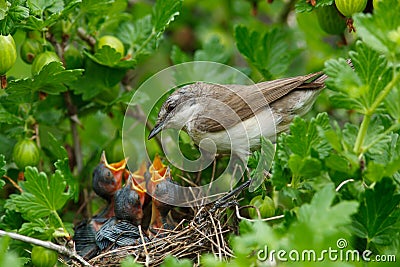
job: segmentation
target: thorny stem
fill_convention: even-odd
[[[79,135],[77,126],[78,126],[76,121],[74,119],[74,115],[76,118],[77,112],[77,108],[73,104],[70,95],[69,91],[68,91],[64,93],[64,100],[66,104],[70,121],[70,125],[73,141],[74,154],[78,173],[82,173],[81,172],[83,168],[83,160],[81,147]]]
[[[45,248],[57,251],[59,253],[75,259],[80,262],[83,266],[88,266],[88,267],[92,266],[80,256],[72,251],[63,246],[58,245],[51,242],[39,240],[39,239],[34,238],[22,235],[16,233],[8,232],[1,230],[0,231],[0,236],[8,236],[13,239],[28,243],[35,245],[44,247]]]
[[[93,49],[96,43],[96,39],[92,36],[86,33],[86,32],[83,28],[79,27],[77,31],[79,37],[84,41],[90,45],[92,49]]]

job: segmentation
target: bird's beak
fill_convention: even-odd
[[[155,136],[163,129],[163,123],[161,122],[159,123],[157,123],[151,131],[148,137],[148,140],[152,139]]]

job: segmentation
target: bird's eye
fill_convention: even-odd
[[[175,103],[170,103],[166,105],[166,111],[168,112],[172,111],[175,107],[176,106]]]
[[[106,172],[105,176],[106,176],[107,179],[112,179],[113,177],[113,175],[111,171],[107,169]]]

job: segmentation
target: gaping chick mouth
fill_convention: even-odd
[[[127,164],[128,158],[126,158],[118,162],[109,164],[107,161],[105,153],[105,151],[103,151],[101,157],[101,162],[104,163],[107,168],[112,171],[116,172],[125,169]]]

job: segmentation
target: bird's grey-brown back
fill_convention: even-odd
[[[158,124],[162,123],[164,128],[173,128],[177,127],[185,129],[188,133],[216,132],[225,130],[237,124],[250,118],[269,107],[274,114],[275,120],[281,124],[277,129],[279,132],[287,129],[288,125],[295,115],[304,115],[311,107],[316,97],[324,87],[324,81],[328,77],[320,72],[306,75],[263,82],[253,85],[223,85],[200,82],[184,86],[172,93],[164,103],[159,113],[158,120]]]

